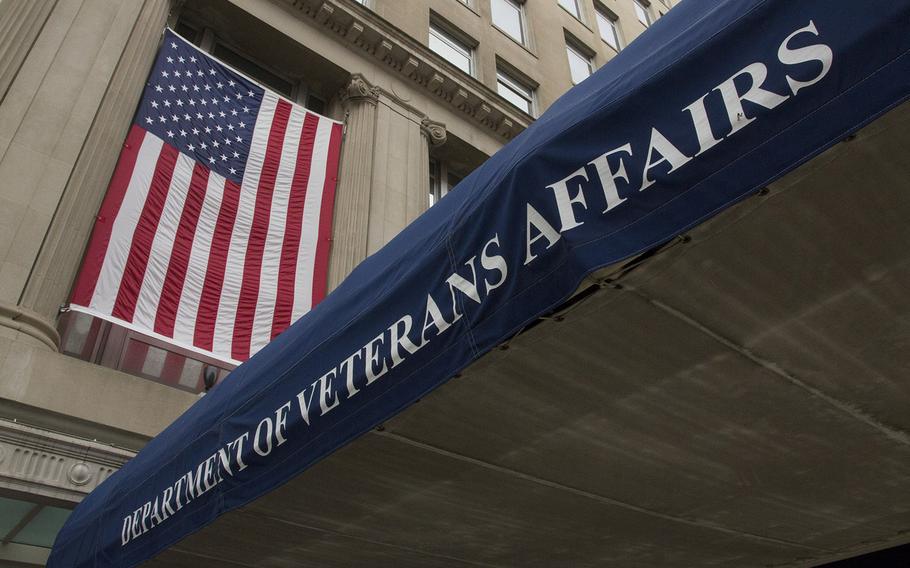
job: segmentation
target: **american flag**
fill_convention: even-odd
[[[246,78],[167,30],[103,203],[71,299],[72,308],[233,364],[247,359],[324,297],[334,197],[342,130],[341,124],[300,107]]]

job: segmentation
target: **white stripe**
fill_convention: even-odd
[[[174,339],[184,343],[193,344],[196,320],[207,270],[212,241],[225,189],[225,178],[210,171],[205,196],[199,216],[193,242],[183,290],[175,319]]]
[[[294,106],[290,113],[272,199],[268,232],[263,252],[259,290],[250,347],[250,355],[254,354],[270,341],[277,294],[278,277],[285,232],[289,199],[296,168],[298,149],[306,111],[299,107]]]
[[[133,321],[137,325],[153,329],[162,291],[174,245],[175,237],[184,208],[195,163],[189,156],[180,153],[177,157],[170,185],[151,248],[145,274],[137,300]]]
[[[321,209],[330,140],[333,122],[320,117],[315,137],[301,230],[301,238],[296,271],[294,308],[292,313],[291,324],[312,308],[313,279]]]
[[[243,279],[243,267],[254,214],[256,196],[260,176],[264,160],[273,118],[277,106],[278,96],[266,90],[259,111],[250,146],[250,151],[242,183],[236,218],[226,263],[225,278],[214,331],[213,344],[213,352],[222,358],[231,358],[234,326],[238,302]]]
[[[161,150],[163,144],[162,140],[147,132],[141,144],[130,180],[119,211],[114,221],[109,243],[98,279],[89,307],[103,313],[112,313],[131,246],[134,232],[145,203]]]

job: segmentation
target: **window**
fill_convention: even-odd
[[[652,23],[649,8],[649,6],[645,4],[640,0],[633,0],[633,5],[638,19],[644,26],[648,27]]]
[[[523,82],[514,78],[505,72],[497,70],[497,91],[501,96],[520,109],[528,114],[533,116],[534,106],[534,89]]]
[[[577,0],[558,0],[559,5],[561,6],[574,16],[577,19],[581,20],[581,15],[579,7]]]
[[[231,371],[227,366],[206,356],[180,348],[88,315],[76,312],[67,312],[61,318],[61,351],[68,355],[106,367],[118,370],[189,392],[198,393],[206,390],[205,378],[208,373],[219,383]]]
[[[569,64],[570,72],[573,84],[577,85],[583,81],[593,73],[593,64],[590,57],[584,54],[578,49],[567,43],[566,47]]]
[[[473,49],[463,42],[457,39],[432,22],[429,29],[429,48],[457,67],[469,75],[473,74]]]
[[[620,46],[618,26],[618,19],[611,13],[600,7],[596,7],[595,12],[598,27],[601,39],[617,51],[620,51]]]
[[[491,0],[492,20],[494,25],[501,30],[520,43],[524,44],[525,40],[523,16],[522,6],[514,0]]]
[[[438,159],[430,158],[429,167],[429,183],[428,206],[431,207],[437,203],[453,188],[460,182],[462,178],[448,171],[447,165]]]
[[[294,85],[290,80],[283,78],[220,42],[216,42],[212,52],[213,56],[223,61],[235,69],[290,99],[294,90]]]

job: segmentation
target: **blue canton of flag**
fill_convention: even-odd
[[[167,30],[136,115],[135,123],[228,179],[241,183],[249,153],[254,124],[263,98],[263,89],[227,67],[201,53],[182,38]]]

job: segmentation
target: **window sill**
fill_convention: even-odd
[[[539,57],[525,44],[520,42],[508,33],[500,28],[494,24],[492,24],[492,28],[494,29],[504,36],[509,40],[514,43],[536,59]]]

